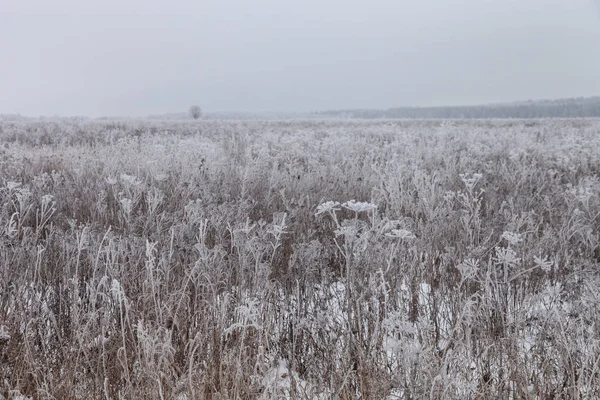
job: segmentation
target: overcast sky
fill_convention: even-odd
[[[383,108],[407,105],[459,105],[545,98],[600,95],[600,0],[194,0],[0,0],[0,112],[28,115],[129,115],[133,116],[184,111],[195,102],[208,111],[304,111],[345,108]]]

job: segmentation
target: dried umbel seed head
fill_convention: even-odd
[[[512,232],[510,231],[505,231],[502,236],[502,238],[506,240],[511,246],[515,246],[522,242],[523,238],[521,234]]]
[[[328,201],[324,203],[323,203],[318,206],[317,207],[317,213],[314,215],[319,215],[323,213],[327,213],[334,212],[340,210],[340,202]]]
[[[392,238],[405,239],[415,239],[416,237],[413,233],[405,229],[394,229],[390,231],[392,232],[387,233],[386,236]]]
[[[346,208],[357,213],[364,212],[373,211],[377,209],[376,205],[369,202],[358,202],[354,200],[350,200],[342,204],[342,207]]]

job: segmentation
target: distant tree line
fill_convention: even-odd
[[[398,118],[417,119],[467,119],[490,118],[577,118],[600,117],[600,97],[592,97],[588,98],[578,98],[554,100],[543,100],[489,105],[467,106],[419,107],[404,107],[384,109],[364,109],[332,110],[315,113],[322,117],[369,119],[385,118],[392,119]]]

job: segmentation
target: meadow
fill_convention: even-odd
[[[600,399],[600,120],[368,121],[200,121],[196,122],[47,120],[0,122],[0,394],[7,399],[522,399]]]

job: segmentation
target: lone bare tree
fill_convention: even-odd
[[[202,111],[200,107],[196,105],[194,105],[190,107],[189,112],[189,116],[194,119],[196,120],[202,117]]]

